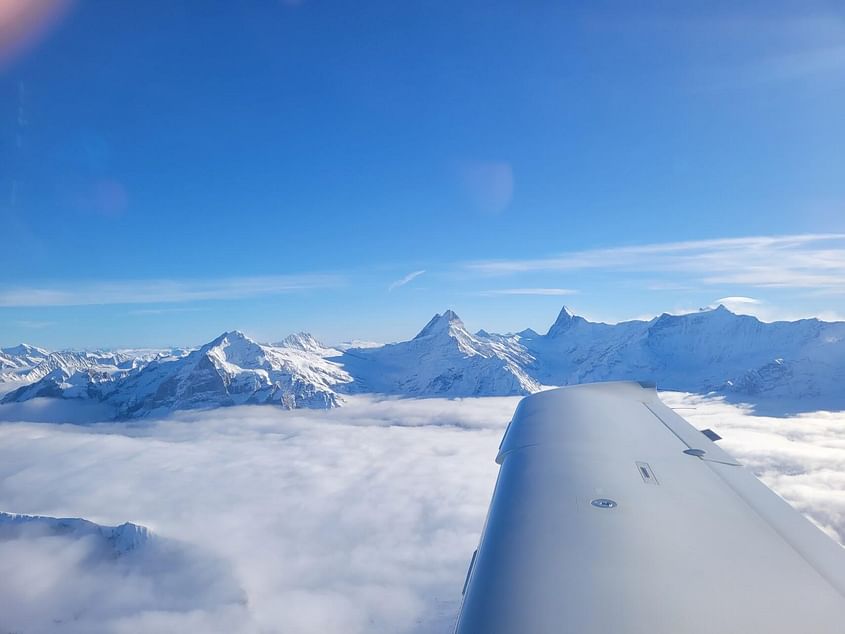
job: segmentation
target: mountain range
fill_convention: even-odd
[[[660,389],[722,394],[735,401],[779,401],[807,407],[845,408],[845,322],[825,322],[815,319],[769,323],[719,307],[681,315],[664,314],[649,321],[638,320],[612,324],[592,322],[563,309],[545,335],[529,329],[516,333],[469,332],[457,314],[450,310],[434,316],[412,340],[383,345],[328,347],[306,333],[298,333],[272,344],[260,344],[238,331],[227,332],[196,350],[53,352],[25,344],[0,350],[0,380],[20,386],[6,393],[2,403],[20,402],[39,397],[91,400],[109,405],[118,419],[162,415],[175,410],[215,407],[247,403],[276,404],[286,408],[329,408],[342,405],[345,394],[372,393],[407,396],[455,396],[526,395],[547,386],[626,379],[655,382]]]

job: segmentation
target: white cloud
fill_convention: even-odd
[[[397,288],[405,285],[422,275],[427,271],[423,270],[419,270],[410,273],[390,284],[387,291],[392,291]]]
[[[499,440],[519,398],[445,399],[377,399],[358,395],[344,408],[331,411],[288,411],[258,406],[183,413],[169,420],[140,424],[58,425],[21,422],[0,425],[0,510],[59,516],[80,516],[109,525],[128,520],[147,525],[163,537],[186,542],[231,567],[231,582],[246,595],[246,604],[223,600],[206,586],[208,573],[200,560],[170,574],[192,593],[180,605],[172,606],[141,571],[132,569],[124,586],[115,582],[115,571],[84,568],[86,544],[19,542],[0,553],[0,597],[15,597],[9,613],[0,608],[0,616],[40,614],[45,631],[139,633],[169,631],[238,632],[402,633],[429,634],[451,630],[468,562],[483,523],[497,471],[494,460]],[[840,434],[845,414],[818,413],[777,419],[752,416],[743,408],[691,395],[663,394],[669,405],[696,408],[680,412],[697,426],[715,428],[725,439],[720,443],[832,535],[845,539],[845,443]],[[79,620],[55,625],[49,617],[72,608]],[[8,627],[28,631],[15,622]]]
[[[16,325],[24,328],[39,329],[47,328],[54,325],[57,322],[34,320],[17,320],[13,323]]]
[[[127,314],[140,316],[151,315],[157,315],[190,312],[200,312],[206,310],[206,309],[198,307],[176,307],[172,308],[139,309],[129,310]]]
[[[472,262],[466,265],[470,270],[487,274],[508,274],[537,272],[597,270],[624,273],[661,273],[667,275],[683,274],[685,283],[696,282],[703,285],[739,285],[775,288],[845,289],[845,234],[804,234],[785,236],[761,236],[664,243],[576,251],[546,258],[495,260]]]
[[[16,531],[0,531],[0,626],[3,632],[84,632],[94,634],[126,630],[133,631],[134,623],[160,611],[172,615],[167,630],[172,631],[175,624],[193,625],[190,631],[235,631],[244,620],[244,594],[234,581],[230,566],[188,545],[154,537],[139,548],[117,557],[106,539],[95,534],[79,535],[69,530],[47,530],[45,526],[31,525]]]
[[[110,282],[83,282],[33,287],[8,287],[0,289],[0,307],[97,305],[118,304],[173,303],[194,301],[238,299],[279,294],[340,285],[343,279],[333,275],[305,274],[295,275],[263,276],[184,280],[130,280]]]
[[[762,304],[760,300],[754,298],[741,296],[732,296],[721,298],[716,300],[716,305],[722,304],[729,308],[728,304],[737,305],[757,305]]]
[[[819,312],[803,311],[792,306],[784,308],[755,298],[740,296],[731,296],[715,300],[709,307],[714,308],[721,304],[733,312],[739,314],[752,315],[765,322],[784,321],[793,321],[810,318],[816,318],[827,321],[843,321],[843,316],[835,311],[825,311]],[[695,312],[689,310],[679,312]]]
[[[173,612],[138,610],[139,602],[127,601],[125,612],[112,605],[104,630],[114,632],[198,631],[359,633],[448,632],[457,607],[466,568],[480,533],[497,470],[494,460],[501,435],[518,398],[393,400],[352,397],[348,407],[328,412],[286,412],[270,407],[244,407],[182,414],[174,419],[142,427],[120,424],[82,426],[27,423],[0,425],[0,509],[55,516],[81,516],[110,526],[128,520],[147,526],[166,538],[188,542],[232,565],[233,580],[249,599],[246,606],[218,605],[201,598]],[[67,602],[79,601],[80,621],[59,631],[90,631],[85,616],[97,614],[95,592],[84,592],[63,599],[61,593],[28,594],[17,592],[19,614],[64,612]],[[43,583],[79,570],[77,559],[53,562],[58,570]],[[88,574],[85,587],[104,589],[114,578],[105,576],[100,584]],[[7,594],[3,584],[18,583],[21,577],[0,575],[0,596]],[[45,566],[49,561],[43,553],[32,565]]]
[[[486,296],[513,295],[559,296],[576,294],[578,291],[572,289],[562,288],[510,288],[506,289],[500,289],[483,291],[479,294]]]

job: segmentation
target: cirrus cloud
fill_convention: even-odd
[[[758,236],[675,242],[581,250],[543,258],[486,260],[467,263],[465,267],[471,271],[491,275],[504,275],[524,273],[598,270],[622,273],[654,273],[683,275],[685,284],[697,283],[701,285],[743,285],[753,287],[830,289],[845,290],[845,234],[830,233],[777,236]]]
[[[388,291],[392,291],[411,282],[422,275],[426,273],[426,270],[419,270],[410,273],[395,281],[388,286]]]
[[[229,300],[281,294],[340,285],[343,281],[343,277],[327,274],[304,274],[268,276],[232,277],[212,279],[168,279],[79,282],[37,286],[0,288],[0,307],[74,306],[89,305],[169,303],[211,300]]]

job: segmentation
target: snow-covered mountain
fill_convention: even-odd
[[[341,399],[333,388],[353,380],[341,367],[312,352],[293,347],[276,347],[259,344],[238,331],[228,332],[180,360],[164,362],[155,361],[117,383],[114,391],[107,395],[105,400],[117,407],[120,417],[137,417],[177,410],[251,403],[259,404],[272,403],[288,408],[328,408],[337,406]]]
[[[85,371],[90,370],[110,374],[124,370],[131,369],[133,360],[118,353],[104,355],[90,352],[63,351],[65,352],[51,352],[38,364],[22,371],[15,376],[17,380],[29,383],[37,381],[52,373],[59,372],[67,376],[77,371]]]
[[[0,349],[0,382],[15,380],[19,380],[19,375],[36,366],[47,358],[49,354],[48,350],[25,344],[18,344],[20,345]]]
[[[147,528],[129,522],[116,526],[103,526],[87,520],[78,518],[60,518],[0,512],[0,541],[18,539],[22,537],[51,536],[69,537],[73,539],[87,538],[95,542],[95,552],[107,559],[119,557],[143,548],[153,537]]]
[[[3,349],[0,355],[0,382],[11,382],[32,383],[58,371],[69,377],[73,372],[90,370],[101,373],[112,374],[130,371],[139,368],[156,359],[179,358],[188,352],[182,349],[160,350],[74,351],[70,350],[53,352],[25,344]]]
[[[533,373],[544,383],[558,385],[608,380],[632,379],[653,381],[662,389],[702,392],[718,391],[760,397],[800,399],[838,393],[845,373],[845,323],[809,319],[792,322],[765,323],[752,316],[734,314],[722,305],[714,309],[681,315],[664,314],[649,321],[631,321],[612,325],[590,322],[563,310],[546,335],[524,336],[520,340],[538,361]]]
[[[44,360],[49,353],[47,350],[23,343],[16,346],[4,348],[0,349],[0,372],[33,366]]]
[[[329,361],[313,350],[293,346],[277,347],[259,344],[237,331],[231,331],[181,358],[160,358],[126,372],[112,374],[87,367],[73,368],[57,368],[37,381],[8,393],[2,403],[25,401],[37,397],[77,398],[97,401],[112,406],[117,418],[133,418],[166,413],[176,410],[215,407],[248,403],[274,403],[287,408],[326,408],[338,406],[340,398],[333,387],[353,380],[338,364]],[[303,339],[307,345],[323,352],[330,351],[312,339]]]
[[[326,346],[316,339],[311,334],[304,332],[299,332],[290,335],[281,341],[272,345],[272,347],[299,350],[303,352],[314,354],[321,357],[333,357],[341,354],[340,350]]]
[[[436,314],[412,340],[373,348],[347,349],[342,358],[343,365],[355,378],[354,389],[358,391],[425,396],[443,395],[448,396],[505,395],[527,394],[541,389],[539,383],[525,371],[535,361],[525,348],[513,339],[470,334],[458,316],[450,309],[441,314]]]
[[[415,337],[407,341],[372,347],[331,348],[306,333],[297,333],[273,345],[260,344],[234,330],[185,355],[144,360],[115,353],[50,353],[32,347],[18,351],[39,363],[14,370],[28,384],[6,395],[3,402],[18,402],[37,397],[81,398],[109,404],[120,418],[139,417],[178,410],[250,403],[275,403],[287,408],[326,408],[340,405],[343,393],[364,392],[420,396],[469,396],[526,394],[550,385],[626,379],[654,381],[660,388],[704,393],[716,391],[740,400],[775,399],[816,403],[828,407],[845,407],[845,323],[808,320],[767,323],[720,307],[682,315],[664,314],[653,319],[609,324],[591,322],[564,309],[545,335],[529,329],[514,334],[470,333],[452,310],[434,316]]]

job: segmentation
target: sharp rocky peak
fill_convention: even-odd
[[[723,304],[720,303],[717,307],[709,310],[706,309],[702,312],[711,312],[718,315],[737,315]]]
[[[568,307],[564,305],[561,310],[557,318],[548,331],[547,336],[553,337],[569,329],[572,324],[578,319],[582,319],[573,314]]]
[[[444,313],[435,315],[421,331],[416,335],[415,339],[434,335],[443,332],[448,333],[453,328],[465,329],[464,325],[459,316],[451,309],[447,309]]]

